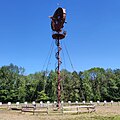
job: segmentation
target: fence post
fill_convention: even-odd
[[[81,102],[84,104],[85,104],[85,101]]]
[[[8,102],[8,110],[12,109],[11,108],[11,102]]]
[[[79,107],[77,105],[77,114],[79,114]]]
[[[107,101],[105,100],[103,105],[104,107],[107,103]]]
[[[97,101],[97,105],[100,105],[100,101]]]
[[[49,103],[51,102],[47,101],[47,114],[49,114]]]
[[[118,105],[119,107],[120,103],[118,100]]]
[[[64,112],[63,108],[63,105],[64,103],[65,102],[61,101],[61,111],[63,116],[63,110]]]
[[[71,102],[72,101],[68,101],[68,105],[70,106]]]
[[[111,100],[111,107],[113,104],[113,100]]]

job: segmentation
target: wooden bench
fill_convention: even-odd
[[[64,114],[64,113],[82,113],[83,110],[82,109],[86,109],[85,111],[90,113],[90,112],[95,112],[95,105],[82,105],[82,106],[64,106],[62,107],[62,113]],[[86,110],[87,110],[87,111]]]

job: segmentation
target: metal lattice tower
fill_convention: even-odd
[[[57,88],[57,92],[58,102],[57,100],[58,105],[58,109],[60,108],[61,94],[61,89],[60,80],[61,82],[60,73],[60,66],[62,62],[60,56],[60,52],[62,49],[60,45],[60,40],[64,39],[66,34],[66,32],[61,29],[65,26],[64,25],[66,17],[66,12],[64,8],[60,8],[60,6],[55,12],[53,16],[49,18],[51,18],[52,19],[51,24],[51,28],[53,32],[52,37],[54,40],[55,38],[55,42],[57,47],[57,51],[55,55],[55,56],[57,60],[57,68],[56,66],[57,76],[58,84]]]

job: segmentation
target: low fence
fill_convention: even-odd
[[[62,113],[64,114],[64,113],[76,113],[79,114],[79,113],[82,113],[83,111],[84,110],[84,112],[87,112],[90,113],[90,112],[95,112],[96,109],[95,109],[95,105],[82,105],[82,106],[62,106]],[[85,110],[84,109],[85,109]]]
[[[38,107],[30,106],[32,107],[28,106],[30,107],[22,107],[21,110],[22,113],[29,112],[34,113],[32,114],[39,113],[47,113],[48,115],[49,111],[48,107]]]
[[[20,111],[22,113],[26,113],[28,112],[33,114],[38,113],[43,113],[47,114],[58,113],[62,114],[69,113],[78,113],[87,112],[91,113],[89,112],[94,112],[96,111],[96,107],[101,106],[119,106],[120,104],[120,102],[112,102],[114,101],[108,102],[106,101],[102,102],[98,101],[96,102],[92,102],[92,101],[88,103],[87,104],[84,100],[84,102],[77,102],[77,101],[73,103],[69,101],[69,102],[66,103],[62,102],[61,103],[61,107],[58,111],[57,104],[57,102],[51,103],[50,102],[44,103],[43,102],[37,103],[33,102],[32,104],[30,103],[24,102],[26,103],[21,103],[17,102],[16,104],[11,104],[11,102],[8,102],[8,104],[2,104],[0,101],[0,110],[11,110]]]

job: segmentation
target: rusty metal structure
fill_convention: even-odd
[[[53,32],[52,37],[54,40],[55,38],[55,42],[57,47],[57,51],[55,55],[55,56],[57,60],[57,65],[56,69],[57,75],[58,84],[57,88],[57,92],[58,102],[57,100],[58,105],[58,109],[60,108],[61,94],[61,90],[60,79],[61,81],[60,74],[60,66],[62,62],[60,56],[60,52],[62,49],[60,45],[60,40],[64,39],[66,35],[66,32],[64,31],[63,30],[64,25],[66,17],[66,10],[63,8],[59,7],[55,12],[53,16],[49,18],[51,18],[51,28]]]

